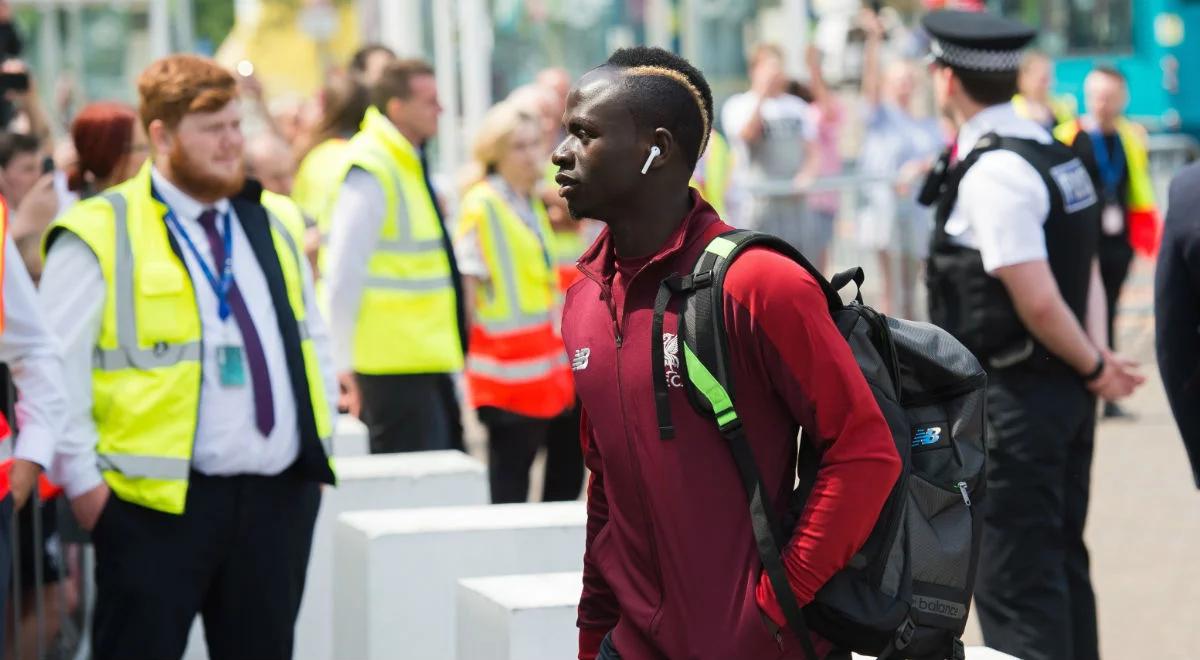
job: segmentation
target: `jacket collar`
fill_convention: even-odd
[[[643,271],[670,260],[686,251],[709,232],[713,225],[719,223],[720,219],[715,211],[693,187],[690,191],[692,198],[692,209],[643,269]],[[616,257],[610,230],[606,227],[595,242],[580,258],[577,265],[584,275],[601,284],[610,283],[614,274]]]
[[[388,118],[372,105],[366,111],[362,124],[362,132],[368,135],[379,144],[383,146],[392,157],[405,164],[420,164],[420,155],[414,145],[406,139]]]

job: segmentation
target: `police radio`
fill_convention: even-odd
[[[941,197],[948,173],[951,154],[951,148],[947,147],[941,154],[929,172],[918,194],[917,203],[927,207],[933,205]]]

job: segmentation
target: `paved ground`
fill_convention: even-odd
[[[1119,331],[1121,350],[1140,359],[1151,379],[1126,405],[1137,417],[1133,421],[1104,422],[1099,425],[1093,471],[1093,492],[1087,533],[1099,610],[1103,657],[1120,660],[1194,660],[1200,657],[1200,492],[1196,489],[1154,365],[1151,270],[1149,264],[1138,264],[1123,298]],[[470,430],[472,453],[485,459],[482,428]],[[969,644],[983,643],[977,625],[972,620],[965,640]],[[540,480],[541,465],[535,466],[535,484]]]

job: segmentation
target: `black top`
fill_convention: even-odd
[[[1083,163],[1061,143],[1041,144],[1035,141],[989,134],[980,140],[976,147],[948,172],[937,207],[928,268],[930,316],[935,324],[949,331],[976,354],[985,365],[996,369],[1019,364],[1073,374],[1072,370],[1038,343],[1024,326],[1003,283],[985,272],[979,251],[956,244],[944,229],[957,200],[959,183],[981,154],[998,148],[1014,152],[1028,162],[1040,175],[1049,194],[1050,209],[1043,225],[1048,263],[1064,300],[1081,324],[1085,318],[1092,261],[1097,253],[1100,230],[1098,197]]]
[[[1167,395],[1190,460],[1196,485],[1200,487],[1200,367],[1200,164],[1194,164],[1182,170],[1170,185],[1168,208],[1155,278],[1155,303],[1157,360]]]

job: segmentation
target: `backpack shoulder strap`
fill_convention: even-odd
[[[663,281],[656,297],[651,338],[655,396],[661,438],[673,437],[668,396],[662,334],[663,319],[673,297],[678,296],[683,300],[677,337],[682,358],[680,366],[689,396],[694,406],[713,417],[734,458],[748,501],[756,548],[789,625],[798,638],[808,660],[817,660],[805,618],[790,586],[780,552],[790,538],[790,530],[783,530],[771,509],[764,484],[734,405],[734,391],[723,314],[724,281],[730,265],[737,256],[750,247],[761,246],[777,251],[803,266],[820,284],[831,312],[842,307],[840,296],[813,265],[789,244],[774,236],[745,230],[734,230],[714,238],[701,254],[688,274],[671,276]]]
[[[729,353],[723,315],[724,282],[731,264],[745,249],[758,246],[765,247],[780,253],[804,267],[819,282],[831,312],[841,308],[842,302],[834,288],[800,252],[779,237],[747,230],[731,230],[712,239],[685,276],[676,274],[662,281],[656,298],[652,323],[651,350],[660,438],[670,439],[674,434],[669,411],[663,341],[663,323],[666,311],[675,297],[682,299],[677,337],[681,368],[691,402],[700,410],[713,416],[719,425],[731,423],[737,418],[733,407],[734,389],[729,362]]]

